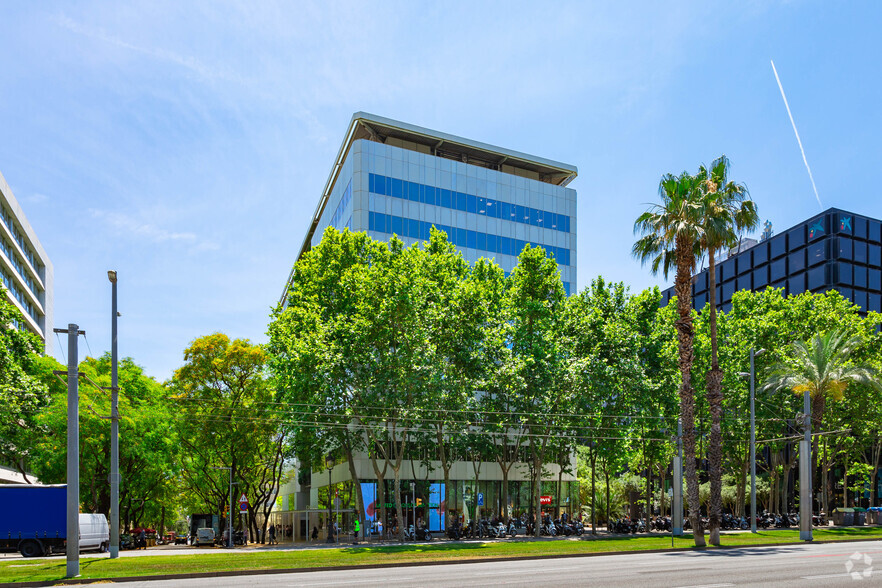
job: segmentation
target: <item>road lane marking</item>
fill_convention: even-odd
[[[686,586],[676,587],[679,588],[723,588],[735,586],[735,584],[729,583],[720,583],[716,584],[710,584],[700,585]]]
[[[844,577],[850,577],[850,573],[839,573],[835,574],[820,575],[810,576],[805,576],[801,578],[803,579],[809,580],[828,579]]]
[[[389,581],[386,579],[379,579],[375,580],[365,579],[350,581],[315,582],[297,584],[291,584],[288,586],[295,587],[328,586],[355,584],[362,584],[377,583],[384,584]],[[404,580],[412,580],[412,577],[405,577],[397,578],[397,577],[393,579],[397,581]]]

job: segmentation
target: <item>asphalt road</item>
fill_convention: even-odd
[[[259,586],[263,588],[335,587],[348,588],[355,586],[377,587],[402,586],[458,587],[467,586],[521,586],[533,588],[540,586],[625,586],[631,588],[724,588],[740,586],[785,587],[849,587],[882,585],[882,541],[744,548],[704,552],[687,552],[566,558],[550,560],[534,560],[358,570],[255,575],[233,577],[127,583],[129,587],[158,588],[173,587],[190,588],[216,588],[220,586]],[[860,576],[860,580],[853,578],[849,571]]]

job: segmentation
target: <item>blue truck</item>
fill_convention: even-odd
[[[54,551],[63,551],[66,543],[66,485],[0,485],[0,504],[3,510],[0,516],[0,551],[18,551],[25,557],[36,557],[50,554]]]

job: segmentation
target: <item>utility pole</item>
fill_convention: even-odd
[[[71,578],[80,575],[79,554],[79,423],[78,400],[78,335],[85,335],[85,331],[80,331],[77,324],[69,324],[67,329],[53,329],[55,333],[66,333],[68,337],[68,369],[66,373],[68,388],[67,457],[66,559],[66,577]]]
[[[118,331],[117,320],[118,316],[117,303],[117,272],[112,270],[107,272],[109,280],[112,285],[112,330],[111,359],[111,437],[110,492],[110,559],[119,558],[119,486],[120,482],[119,467],[119,423],[118,400]]]
[[[678,426],[676,442],[677,446],[677,451],[673,459],[673,471],[674,479],[673,483],[672,510],[672,536],[683,536],[683,515],[682,478],[682,421],[678,420]]]
[[[812,516],[813,512],[811,443],[812,439],[811,408],[811,401],[809,392],[807,389],[804,393],[804,437],[800,444],[800,539],[806,541],[813,541]]]

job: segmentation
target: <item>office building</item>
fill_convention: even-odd
[[[23,318],[16,326],[21,329],[26,329],[38,335],[47,346],[47,351],[50,346],[53,317],[53,267],[46,253],[2,174],[0,174],[0,278],[6,291],[6,296],[20,311]]]
[[[557,262],[567,294],[576,291],[576,192],[566,186],[577,176],[577,167],[361,112],[354,113],[306,233],[298,258],[318,244],[327,226],[366,232],[375,239],[386,242],[394,233],[407,244],[428,240],[432,225],[444,231],[469,262],[491,257],[508,275],[517,263],[517,257],[526,244],[542,247]],[[527,463],[512,466],[508,496],[502,496],[502,470],[496,461],[480,462],[478,482],[473,462],[454,462],[447,487],[439,461],[408,461],[402,467],[402,502],[407,505],[401,519],[410,523],[421,516],[431,530],[442,531],[450,515],[465,517],[479,505],[485,517],[500,513],[506,500],[514,513],[531,510],[532,487]],[[305,540],[312,527],[321,528],[328,511],[319,496],[330,484],[339,495],[343,525],[347,529],[354,507],[352,479],[347,464],[337,464],[328,470],[311,472],[311,476],[291,476],[279,493],[280,508],[273,513],[273,522],[283,530],[282,540]],[[548,463],[542,485],[543,502],[551,512],[579,513],[579,496],[574,459],[562,474],[558,465]],[[360,513],[361,522],[377,520],[379,513],[376,478],[367,455],[359,455],[356,466],[368,512]],[[386,480],[386,500],[391,514],[393,502],[391,474]],[[280,299],[284,303],[291,277]]]
[[[768,287],[783,288],[785,295],[807,292],[824,292],[833,288],[860,307],[863,313],[870,311],[882,312],[882,224],[879,220],[832,208],[778,234],[769,236],[751,246],[735,248],[716,268],[717,291],[716,299],[723,311],[729,311],[734,292],[745,289],[757,291]],[[702,309],[709,301],[708,269],[705,269],[693,277],[693,308]],[[675,294],[673,287],[663,291],[662,304],[666,304]]]
[[[388,240],[394,233],[407,244],[428,239],[431,226],[444,230],[466,259],[473,262],[482,257],[493,258],[507,274],[513,269],[525,244],[542,246],[557,262],[567,294],[576,290],[576,191],[566,187],[577,175],[577,167],[360,112],[353,116],[309,226],[298,258],[319,242],[326,227],[368,232],[375,239]]]

